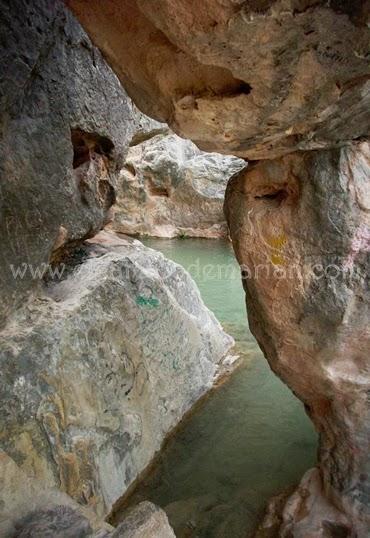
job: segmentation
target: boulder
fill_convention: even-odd
[[[90,508],[100,517],[107,515],[114,504],[150,462],[166,436],[198,399],[211,387],[233,342],[232,338],[225,334],[215,316],[206,308],[192,279],[185,270],[159,253],[143,246],[140,242],[121,239],[103,231],[99,236],[78,249],[66,264],[60,267],[59,277],[43,285],[41,293],[14,314],[0,334],[0,415],[1,447],[25,473],[42,481],[45,487],[58,487],[79,503]]]
[[[92,538],[93,532],[88,520],[79,512],[68,506],[61,505],[57,505],[35,511],[29,514],[19,522],[16,527],[17,533],[17,538]],[[109,536],[107,533],[105,536]]]
[[[232,342],[202,302],[192,279],[176,265],[140,245],[102,235],[106,247],[82,242],[95,234],[110,220],[118,175],[124,163],[128,148],[169,130],[167,126],[142,115],[128,97],[112,71],[62,1],[0,1],[1,15],[0,152],[0,256],[2,307],[0,314],[0,359],[2,374],[0,381],[0,501],[0,533],[14,532],[14,521],[23,522],[25,536],[48,531],[49,524],[76,534],[85,531],[86,524],[72,513],[81,505],[96,518],[105,517],[114,503],[151,460],[165,437],[211,384]]]
[[[236,155],[253,160],[274,158],[296,150],[317,149],[342,145],[362,136],[369,136],[370,85],[369,46],[369,23],[370,4],[368,0],[207,0],[156,0],[153,10],[153,0],[95,0],[66,0],[69,5],[108,60],[133,99],[144,112],[162,121],[166,121],[176,133],[192,140],[203,150]]]
[[[363,142],[341,149],[296,153],[276,160],[259,162],[242,172],[230,182],[226,195],[225,209],[235,252],[242,269],[250,327],[272,368],[292,389],[303,402],[319,433],[319,478],[307,480],[300,510],[293,511],[288,533],[280,536],[317,537],[326,535],[319,532],[318,518],[324,514],[330,525],[336,525],[335,514],[341,512],[340,526],[347,529],[345,536],[367,537],[370,530],[369,426],[370,408],[369,404],[370,376],[368,356],[370,347],[368,270],[370,252],[369,183],[370,167],[370,144]],[[329,518],[328,510],[320,510],[319,490],[323,501],[334,506]],[[298,526],[305,513],[304,527]]]
[[[120,524],[110,538],[176,538],[174,532],[170,526],[165,512],[152,503],[146,501],[139,504],[131,510],[127,515],[125,513],[123,523]]]
[[[164,237],[186,236],[212,238],[227,237],[227,228],[223,211],[223,203],[226,186],[230,177],[246,165],[244,161],[234,157],[202,152],[191,142],[171,133],[157,135],[143,142],[130,147],[126,161],[117,183],[117,196],[113,221],[109,226],[115,231],[130,234]]]

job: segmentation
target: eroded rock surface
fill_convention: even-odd
[[[112,538],[176,538],[174,532],[170,526],[165,512],[150,502],[141,502],[124,517],[124,521],[118,527],[116,531],[112,534]]]
[[[251,325],[273,368],[303,400],[321,435],[319,471],[306,477],[286,511],[283,532],[306,538],[330,533],[367,538],[369,529],[368,392],[368,298],[365,278],[369,246],[368,198],[369,148],[359,140],[369,135],[369,77],[368,0],[348,2],[333,0],[203,0],[156,0],[155,10],[150,0],[67,0],[141,108],[197,143],[202,148],[255,159],[274,159],[258,163],[231,183],[226,207],[237,255],[248,276],[245,283]],[[2,445],[27,474],[41,478],[46,487],[57,485],[101,515],[149,458],[146,442],[155,450],[166,430],[209,384],[215,368],[214,345],[204,345],[204,333],[185,297],[181,283],[177,296],[163,287],[163,275],[146,259],[132,264],[123,252],[75,251],[75,264],[83,257],[81,272],[67,273],[65,281],[44,290],[39,277],[29,270],[57,260],[85,237],[90,237],[106,223],[115,197],[114,182],[130,138],[133,109],[103,59],[59,1],[1,1],[1,223],[2,239],[0,257],[2,296],[1,322],[33,290],[38,298],[24,305],[6,325],[2,350]],[[171,307],[179,316],[188,313],[186,328],[197,346],[209,351],[195,363],[203,368],[198,385],[175,387],[156,371],[159,386],[177,393],[163,402],[156,391],[147,393],[149,374],[155,365],[176,370],[178,357],[171,345],[190,351],[179,338]],[[155,323],[155,313],[162,305],[143,282],[149,280],[165,305],[170,341],[159,344],[160,328]],[[155,408],[155,418],[143,435],[140,414],[128,399],[135,397],[147,414]],[[135,271],[127,282],[109,274],[110,267]],[[171,412],[171,403],[184,394],[183,409]],[[323,520],[321,507],[330,504],[330,519]],[[217,337],[216,350],[229,347]],[[120,360],[131,352],[136,361]],[[265,266],[257,278],[255,270],[261,263]],[[344,149],[317,150],[346,145]]]
[[[370,75],[369,57],[370,51],[368,21],[370,6],[368,0],[202,0],[156,0],[153,10],[153,0],[105,0],[104,5],[98,0],[66,0],[107,59],[134,100],[144,112],[169,123],[173,130],[194,141],[205,151],[217,151],[254,159],[271,158],[299,149],[312,149],[340,145],[360,136],[369,135]]]
[[[271,161],[261,161],[243,172],[228,185],[225,207],[235,251],[242,269],[250,326],[274,371],[287,383],[302,401],[320,434],[319,459],[320,482],[314,486],[315,494],[302,495],[302,508],[290,522],[290,531],[294,537],[323,536],[322,510],[315,510],[312,501],[320,488],[323,496],[345,516],[339,523],[347,529],[345,536],[367,537],[370,531],[369,430],[369,402],[370,377],[368,356],[370,347],[369,310],[370,202],[369,196],[370,150],[369,143],[358,143],[349,148],[295,154]],[[298,522],[304,512],[307,517],[303,532]],[[327,514],[327,525],[336,524],[335,517]]]
[[[98,533],[107,533],[113,530],[111,526],[99,520],[94,512],[87,507],[80,505],[65,493],[56,488],[46,486],[44,482],[34,477],[21,469],[10,456],[0,449],[0,538],[8,538],[30,536],[40,538],[45,535],[40,533],[41,528],[47,529],[46,520],[50,522],[54,520],[52,515],[55,511],[55,507],[60,507],[58,517],[65,513],[67,515],[60,519],[68,521],[68,526],[74,525],[74,531],[81,523],[82,529],[88,529]],[[28,524],[33,521],[35,525],[40,522],[33,535]],[[25,531],[25,526],[30,534],[19,534]],[[50,534],[50,526],[49,533],[50,538],[55,538],[56,534]],[[36,519],[33,514],[40,514]],[[40,515],[45,513],[45,518]],[[58,530],[54,527],[54,532]],[[73,514],[72,518],[68,517]]]
[[[223,210],[224,194],[228,180],[232,175],[246,166],[244,161],[234,157],[202,152],[191,142],[171,133],[157,135],[142,143],[133,145],[129,150],[125,165],[117,181],[117,197],[113,221],[110,227],[119,232],[123,233],[164,237],[187,236],[213,238],[226,237],[228,233]]]
[[[105,516],[117,500],[138,475],[150,462],[166,435],[201,396],[211,387],[223,359],[234,342],[225,334],[213,314],[204,306],[194,282],[184,269],[138,242],[126,241],[105,232],[76,252],[61,281],[50,282],[39,296],[17,311],[0,334],[0,362],[2,375],[0,379],[0,447],[28,474],[42,480],[46,487],[57,486],[78,502],[91,508],[100,516]]]
[[[14,538],[51,538],[175,538],[175,535],[169,524],[165,512],[150,502],[142,502],[137,506],[125,517],[123,522],[114,530],[108,530],[103,528],[95,530],[91,527],[89,520],[83,515],[79,509],[64,505],[52,505],[32,512],[16,523]]]
[[[27,515],[23,520],[19,521],[16,527],[17,533],[17,538],[92,538],[93,532],[88,520],[80,513],[70,507],[61,505],[57,505],[35,511]]]
[[[115,199],[114,187],[118,173],[123,165],[128,144],[136,130],[143,133],[157,123],[143,119],[126,95],[118,80],[72,15],[60,1],[33,0],[0,1],[1,18],[0,31],[3,39],[0,46],[1,68],[0,101],[1,134],[0,155],[0,233],[1,237],[0,258],[1,309],[0,322],[40,283],[40,274],[47,272],[49,261],[61,257],[67,246],[73,246],[86,237],[90,237],[102,228],[109,218],[109,210]]]
[[[0,381],[0,482],[0,533],[13,532],[18,519],[25,526],[24,536],[49,532],[56,521],[61,533],[76,535],[89,531],[87,524],[72,515],[77,503],[102,518],[151,459],[168,432],[211,385],[219,364],[233,343],[204,306],[190,277],[174,264],[140,246],[114,240],[112,249],[79,244],[99,231],[111,217],[110,209],[115,200],[116,179],[123,165],[129,144],[135,145],[169,128],[139,113],[96,48],[62,2],[15,0],[1,3],[1,75],[0,93],[1,139],[0,153],[1,195],[0,233],[2,238],[0,252],[1,316],[0,357],[2,375]],[[63,271],[65,257],[72,263]]]

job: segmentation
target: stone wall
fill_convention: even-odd
[[[337,526],[345,536],[352,536],[352,531],[365,538],[370,520],[368,463],[369,429],[368,393],[370,386],[368,355],[370,347],[369,313],[370,209],[370,192],[368,186],[370,174],[370,144],[362,142],[340,150],[296,153],[274,161],[262,161],[242,172],[228,185],[225,206],[235,251],[242,268],[248,308],[249,325],[272,368],[293,390],[302,401],[319,434],[318,465],[321,473],[312,472],[307,475],[285,514],[282,536],[310,536],[313,528],[325,535],[326,528]]]

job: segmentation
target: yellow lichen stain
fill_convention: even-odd
[[[271,262],[275,265],[284,265],[285,261],[283,257],[279,255],[273,254],[272,254],[270,258]]]
[[[284,265],[285,261],[284,258],[279,251],[283,249],[287,241],[285,234],[279,234],[281,235],[272,236],[267,239],[267,244],[273,249],[278,252],[272,253],[270,257],[271,262],[275,265]]]
[[[270,247],[275,249],[279,249],[283,248],[287,241],[285,234],[279,234],[281,235],[272,236],[267,239],[267,242]]]

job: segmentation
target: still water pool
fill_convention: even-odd
[[[248,328],[245,311],[244,296],[236,263],[229,243],[224,241],[189,239],[149,239],[142,242],[183,266],[190,272],[197,283],[204,301],[235,340],[237,352],[242,355],[242,364],[227,381],[211,394],[190,418],[186,420],[164,449],[155,468],[139,485],[130,498],[130,505],[148,499],[165,509],[178,538],[246,538],[253,532],[270,497],[299,480],[305,471],[315,463],[316,436],[301,404],[271,371]]]

